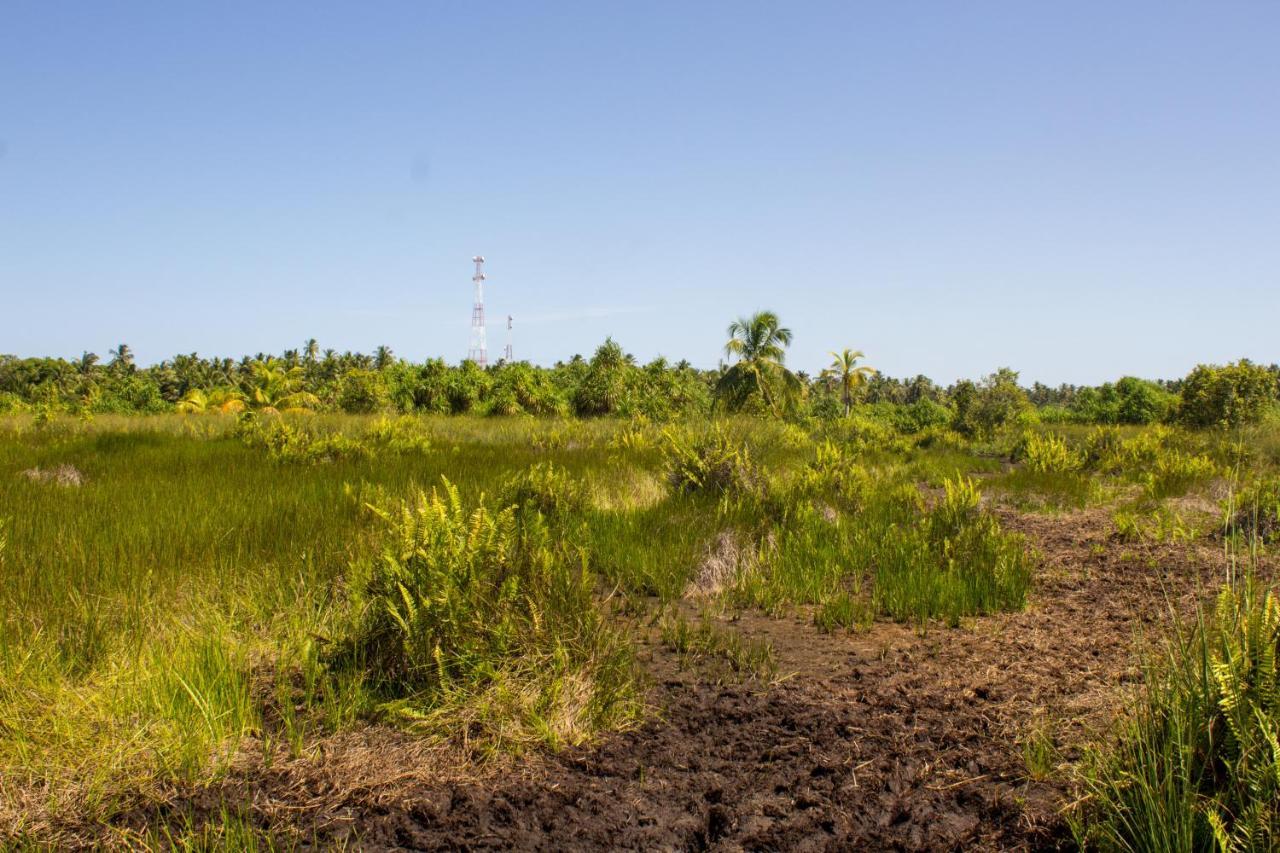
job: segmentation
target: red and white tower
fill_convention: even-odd
[[[483,283],[486,277],[483,271],[484,257],[478,255],[473,258],[475,265],[475,272],[473,279],[475,291],[471,325],[471,336],[467,359],[475,363],[482,368],[487,367],[486,327],[485,322],[483,296]]]

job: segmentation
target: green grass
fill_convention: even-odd
[[[666,618],[661,627],[661,639],[664,645],[678,654],[682,667],[698,663],[706,665],[722,677],[730,677],[739,680],[753,679],[768,683],[776,677],[778,668],[773,645],[766,640],[746,639],[739,631],[718,626],[710,618],[703,616],[697,624],[691,624],[682,613]]]
[[[1280,671],[1277,667],[1280,638],[1280,600],[1251,573],[1225,583],[1213,611],[1202,610],[1189,629],[1172,633],[1161,657],[1149,662],[1144,688],[1111,744],[1094,752],[1084,766],[1083,783],[1088,796],[1072,819],[1077,838],[1083,847],[1112,850],[1275,850],[1280,841]]]
[[[865,627],[878,614],[922,624],[1022,606],[1029,575],[1020,545],[975,504],[926,507],[916,483],[958,483],[958,472],[989,470],[994,461],[970,455],[951,441],[922,449],[905,440],[882,450],[858,441],[821,443],[797,425],[739,417],[720,424],[715,452],[750,460],[750,474],[708,489],[673,486],[668,434],[698,436],[707,424],[650,425],[642,421],[316,416],[257,422],[210,415],[0,421],[0,777],[0,825],[20,827],[32,808],[102,821],[171,782],[214,782],[246,747],[271,760],[280,746],[299,757],[334,730],[373,718],[406,725],[435,737],[481,731],[485,749],[555,748],[631,722],[638,709],[628,616],[685,596],[718,538],[730,530],[742,541],[744,570],[716,594],[728,604],[777,611],[795,605],[813,606],[815,631]],[[770,677],[772,651],[717,629],[674,625],[670,643],[765,681]],[[68,486],[21,473],[72,465],[84,482]],[[456,486],[456,497],[428,498],[444,477]],[[468,540],[483,528],[494,535],[488,550]],[[204,846],[204,828],[175,828]],[[240,832],[233,813],[219,833]]]

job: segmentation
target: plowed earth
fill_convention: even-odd
[[[673,656],[651,637],[640,655],[654,678],[649,700],[656,708],[647,724],[594,745],[473,770],[444,750],[419,747],[407,735],[376,727],[335,738],[320,754],[267,767],[248,762],[217,790],[177,792],[176,805],[196,817],[216,815],[223,802],[243,804],[264,827],[298,833],[315,845],[379,849],[907,850],[1064,849],[1072,846],[1060,812],[1072,797],[1064,782],[1030,779],[1020,744],[1035,731],[1053,739],[1059,763],[1071,763],[1086,739],[1101,736],[1139,676],[1139,648],[1157,637],[1172,608],[1183,612],[1226,571],[1223,553],[1210,544],[1134,545],[1111,541],[1109,517],[1101,509],[1059,516],[1023,515],[1001,510],[1005,527],[1024,532],[1042,557],[1037,584],[1027,611],[977,619],[958,628],[932,627],[923,635],[907,626],[879,622],[867,633],[822,635],[805,618],[777,619],[748,614],[724,627],[773,641],[782,678],[775,685],[720,684],[696,667],[682,671]],[[123,822],[136,826],[158,816],[144,809]]]

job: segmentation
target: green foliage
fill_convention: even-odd
[[[784,366],[786,348],[792,342],[792,331],[781,326],[777,315],[768,310],[735,320],[728,328],[729,341],[725,345],[725,355],[737,360],[721,374],[715,389],[716,396],[730,412],[743,411],[755,405],[778,415],[795,409],[803,395],[803,385],[797,376]]]
[[[1144,490],[1147,497],[1154,501],[1184,495],[1193,488],[1203,485],[1217,475],[1217,469],[1212,460],[1202,455],[1193,455],[1174,450],[1165,450],[1158,455],[1150,469],[1145,475]]]
[[[1078,454],[1072,450],[1061,436],[1049,433],[1027,433],[1023,440],[1020,455],[1027,469],[1036,473],[1049,474],[1072,473],[1082,468],[1082,461]]]
[[[1280,847],[1280,676],[1277,666],[1280,640],[1280,600],[1249,573],[1237,583],[1223,586],[1212,614],[1202,612],[1194,632],[1173,636],[1164,660],[1149,666],[1143,693],[1110,750],[1093,755],[1086,768],[1084,809],[1075,819],[1076,839],[1087,848],[1136,850],[1261,851]]]
[[[727,674],[738,680],[753,679],[770,683],[777,675],[777,664],[773,645],[767,640],[745,640],[739,631],[720,628],[710,619],[704,616],[697,625],[691,625],[682,612],[666,619],[661,626],[661,642],[679,655],[682,667],[694,662],[704,662],[715,668],[727,670]]]
[[[1280,534],[1280,477],[1273,476],[1258,479],[1251,483],[1233,500],[1228,502],[1228,532],[1240,535],[1263,542],[1273,542]]]
[[[411,417],[392,418],[381,417],[368,428],[363,437],[363,443],[369,448],[380,452],[407,453],[428,453],[431,448],[431,440],[424,430],[421,421]]]
[[[495,512],[481,504],[468,508],[453,485],[445,481],[441,490],[421,493],[395,507],[371,507],[386,524],[387,542],[380,559],[359,568],[353,583],[356,615],[351,633],[342,645],[342,662],[360,667],[368,681],[391,701],[390,707],[419,720],[442,705],[499,686],[503,692],[534,696],[524,711],[540,716],[553,742],[578,740],[629,711],[631,685],[626,649],[598,612],[583,556],[553,543],[539,515],[517,515],[514,506]],[[567,695],[566,688],[586,691],[585,697]]]
[[[1025,392],[1018,384],[1018,373],[1007,368],[1001,368],[977,384],[967,381],[959,382],[951,394],[953,408],[952,427],[965,435],[989,438],[1004,426],[1015,423],[1032,411],[1030,403]]]
[[[709,430],[693,434],[683,431],[665,430],[666,444],[664,450],[668,481],[672,489],[679,493],[705,493],[724,494],[747,493],[757,490],[761,483],[761,475],[752,461],[748,447],[733,440],[719,423]]]
[[[1277,378],[1269,369],[1244,359],[1225,366],[1198,365],[1183,381],[1180,400],[1177,409],[1177,418],[1183,424],[1200,427],[1219,426],[1233,427],[1259,420],[1267,409],[1275,404],[1277,393]]]
[[[900,432],[913,435],[925,433],[948,426],[951,421],[952,413],[947,407],[928,397],[923,397],[911,403],[897,407],[894,418],[894,424]]]
[[[998,520],[981,508],[979,490],[971,480],[959,479],[945,482],[945,494],[920,526],[889,528],[879,543],[874,578],[874,592],[877,609],[896,619],[924,624],[928,618],[941,618],[953,625],[963,616],[1024,608],[1031,579],[1031,567],[1022,537],[1002,532]]]
[[[1177,397],[1154,383],[1133,377],[1124,377],[1113,384],[1107,383],[1097,388],[1085,388],[1071,401],[1071,414],[1076,421],[1104,424],[1132,424],[1145,425],[1163,421],[1170,415],[1177,403]]]
[[[526,362],[504,364],[493,371],[493,384],[490,392],[489,411],[492,415],[528,414],[533,415],[561,415],[567,413],[568,406],[561,393],[546,372],[537,370]]]
[[[368,448],[359,441],[340,433],[321,434],[307,428],[292,425],[277,416],[264,416],[249,412],[240,415],[233,433],[247,446],[266,451],[273,460],[288,463],[313,464],[369,455]]]
[[[389,406],[390,396],[382,373],[376,370],[362,369],[353,369],[344,374],[338,384],[336,399],[337,406],[341,411],[351,414],[366,414],[382,412]]]
[[[620,346],[610,338],[598,348],[591,361],[585,375],[574,396],[574,408],[579,415],[592,416],[612,414],[621,411],[627,400],[635,367]]]
[[[548,462],[540,462],[508,479],[499,494],[501,504],[537,511],[549,519],[560,519],[572,514],[581,513],[588,505],[587,494],[582,481],[566,470]]]

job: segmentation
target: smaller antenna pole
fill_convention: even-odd
[[[507,338],[504,355],[504,360],[508,363],[513,363],[512,331],[513,317],[508,314],[507,321]]]

